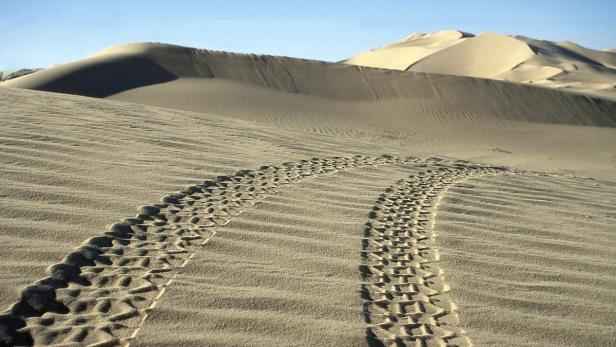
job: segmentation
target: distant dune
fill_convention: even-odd
[[[523,83],[534,84],[561,89],[568,89],[593,95],[616,98],[616,53],[612,50],[599,51],[586,48],[568,41],[558,42],[538,40],[520,36],[509,36],[491,33],[483,33],[476,36],[453,29],[429,34],[414,34],[398,42],[361,53],[346,60],[347,64],[390,69],[438,73],[495,79]]]
[[[36,68],[38,69],[24,69],[14,70],[0,71],[0,81],[4,81],[8,80],[22,76],[41,70],[42,69]]]
[[[616,342],[616,213],[616,102],[599,86],[592,95],[579,88],[546,88],[549,84],[596,85],[612,79],[612,53],[590,51],[569,43],[552,43],[492,34],[474,36],[454,30],[427,35],[413,35],[401,43],[359,55],[348,62],[372,67],[271,56],[228,53],[163,44],[143,43],[112,47],[77,61],[0,82],[0,346],[609,346]]]
[[[255,114],[251,110],[272,108],[272,115],[288,118],[289,113],[279,110],[282,103],[291,105],[296,102],[312,108],[314,97],[328,100],[340,106],[345,114],[353,114],[354,120],[375,121],[374,112],[380,112],[387,125],[392,125],[396,128],[409,126],[408,116],[418,121],[432,121],[439,117],[444,121],[477,123],[492,122],[528,122],[558,124],[616,126],[616,102],[559,92],[548,89],[476,78],[356,67],[347,65],[281,57],[250,55],[211,51],[161,44],[131,44],[105,49],[86,59],[54,67],[4,82],[6,86],[116,99],[198,112],[209,112],[217,109],[216,104],[223,98],[221,109],[228,108],[230,104],[245,105],[246,114]],[[509,37],[503,40],[517,42],[522,56],[530,54],[526,46]],[[502,57],[494,56],[494,62],[504,60],[509,55],[502,51]],[[236,98],[238,89],[242,90],[242,100]],[[302,122],[306,119],[288,119],[290,122]],[[511,66],[517,62],[513,61],[503,63]],[[494,41],[490,37],[482,36],[490,42]],[[490,70],[502,70],[498,65]],[[230,103],[228,97],[237,99]],[[507,42],[499,42],[504,48]],[[328,117],[330,121],[340,117]],[[286,97],[290,93],[299,95]]]

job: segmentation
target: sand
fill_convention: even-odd
[[[616,99],[616,53],[608,49],[603,51],[589,49],[568,41],[555,42],[519,36],[510,36],[493,33],[482,33],[476,36],[455,30],[447,30],[439,32],[424,34],[414,34],[398,42],[358,54],[346,60],[348,64],[389,69],[437,73],[486,78],[522,83],[539,85],[551,88],[570,90],[586,94]]]
[[[616,281],[612,231],[616,198],[616,103],[606,98],[492,79],[410,71],[399,71],[270,56],[243,55],[158,44],[130,44],[106,49],[88,58],[15,78],[0,84],[0,147],[0,230],[0,304],[6,309],[0,319],[0,345],[216,345],[224,346],[403,345],[615,345]],[[483,71],[505,73],[530,55],[518,38],[448,32],[410,37],[408,41],[426,41],[430,48],[411,56],[417,62],[453,49],[475,51],[494,45],[516,49],[516,54],[493,55]],[[465,68],[470,72],[482,70],[474,58]],[[598,54],[591,59],[610,65],[609,56]],[[571,43],[567,51],[592,56]],[[397,65],[406,60],[390,52]]]
[[[612,283],[613,273],[606,269],[614,267],[616,256],[614,249],[613,224],[616,216],[612,207],[616,198],[616,187],[614,183],[570,178],[541,177],[498,177],[474,179],[450,189],[439,208],[438,220],[441,230],[437,243],[442,252],[442,266],[446,269],[453,299],[460,305],[464,325],[476,345],[494,345],[508,339],[512,345],[540,346],[613,345],[615,341],[614,294]]]
[[[0,82],[8,80],[22,76],[33,73],[42,69],[38,68],[35,68],[37,69],[24,69],[14,70],[0,71]]]

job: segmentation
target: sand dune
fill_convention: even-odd
[[[0,231],[0,282],[0,345],[287,346],[342,345],[519,345],[611,345],[616,341],[616,304],[610,289],[616,285],[612,228],[616,203],[616,103],[603,98],[497,80],[411,71],[398,71],[270,56],[244,55],[159,44],[134,44],[109,48],[83,60],[53,67],[0,84]],[[436,68],[447,52],[472,53],[491,47],[516,48],[515,54],[496,54],[479,65],[480,56],[466,56],[467,64],[446,66],[474,73],[550,76],[552,65],[523,66],[530,60],[574,53],[607,81],[610,77],[594,63],[610,68],[612,57],[569,44],[546,43],[542,54],[521,38],[448,32],[413,36],[387,54],[394,64]]]
[[[362,121],[371,124],[366,128],[372,128],[375,112],[379,112],[385,120],[380,126],[409,127],[409,119],[431,122],[440,117],[447,123],[453,121],[474,123],[499,121],[608,126],[615,126],[616,103],[570,94],[490,80],[360,68],[346,65],[270,56],[243,55],[159,44],[132,44],[106,49],[87,59],[55,67],[5,82],[5,86],[101,97],[199,112],[218,112],[233,103],[245,106],[246,112],[233,112],[228,115],[252,114],[254,109],[295,122],[303,122],[278,104],[301,103],[306,113],[321,115],[323,102],[314,98],[331,100],[339,110],[334,111],[342,116],[320,118],[318,122],[352,118],[353,122]],[[243,91],[240,99],[236,97],[238,87]],[[303,97],[287,97],[289,93]]]
[[[567,41],[561,42],[553,42],[518,36],[509,36],[491,33],[483,33],[476,36],[453,30],[447,30],[441,32],[426,34],[415,34],[399,42],[361,53],[346,60],[348,64],[400,70],[428,72],[487,78],[530,84],[537,84],[547,87],[570,90],[603,97],[616,98],[616,54],[609,50],[600,51],[589,49]]]
[[[8,80],[22,76],[33,73],[42,69],[20,69],[18,70],[17,70],[0,71],[0,82],[3,81]]]

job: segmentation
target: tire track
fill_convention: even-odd
[[[288,162],[278,166],[263,166],[256,170],[241,170],[229,176],[220,176],[215,180],[209,180],[178,193],[164,197],[159,204],[143,206],[137,216],[112,225],[108,231],[87,240],[60,262],[49,267],[45,278],[23,289],[19,300],[0,317],[0,345],[82,345],[101,346],[128,345],[138,333],[148,314],[173,281],[178,269],[184,267],[195,255],[195,251],[206,243],[218,230],[235,216],[287,185],[297,183],[306,178],[371,165],[398,164],[416,164],[422,162],[416,158],[401,159],[386,155],[376,158],[357,156],[350,158],[335,158],[303,160],[296,163]]]
[[[365,226],[362,253],[364,264],[361,269],[363,279],[362,296],[364,303],[364,316],[367,323],[367,341],[370,345],[385,346],[471,346],[471,341],[459,326],[455,304],[446,296],[449,289],[438,263],[440,253],[433,247],[434,239],[433,229],[436,210],[441,196],[449,186],[474,176],[494,175],[511,171],[501,167],[485,166],[459,161],[452,163],[432,158],[426,162],[425,168],[388,188],[378,198]]]

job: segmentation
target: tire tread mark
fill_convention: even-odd
[[[433,230],[436,210],[440,198],[449,186],[475,176],[500,174],[513,171],[500,167],[480,165],[462,161],[450,162],[434,158],[427,161],[424,168],[386,189],[378,198],[365,225],[362,252],[363,263],[361,273],[363,279],[362,294],[364,315],[367,325],[366,338],[369,345],[378,346],[472,346],[471,341],[459,325],[456,306],[447,295],[449,289],[438,263],[440,255],[434,245],[434,234]]]
[[[0,316],[0,345],[32,345],[57,346],[80,345],[103,346],[128,346],[137,335],[147,316],[173,281],[179,269],[185,266],[214,234],[235,216],[288,185],[300,182],[306,178],[372,165],[420,163],[419,159],[410,157],[403,159],[386,155],[376,158],[357,156],[350,158],[315,158],[276,165],[265,165],[255,170],[241,170],[231,175],[218,177],[162,198],[160,203],[141,207],[139,214],[111,226],[108,231],[89,239],[59,262],[47,268],[47,277],[24,288],[18,301]]]

